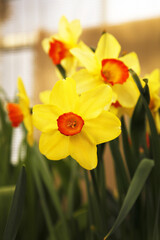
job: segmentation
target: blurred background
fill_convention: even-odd
[[[142,74],[149,73],[155,68],[160,67],[160,0],[133,0],[135,1],[122,0],[70,0],[0,0],[0,86],[5,90],[10,101],[14,99],[16,92],[17,85],[16,84],[18,75],[22,77],[28,94],[31,100],[31,105],[38,102],[38,95],[41,90],[45,90],[52,87],[57,78],[55,74],[55,69],[51,61],[43,51],[41,47],[41,40],[45,37],[49,36],[58,30],[58,23],[61,16],[65,15],[69,21],[75,19],[79,19],[83,29],[83,33],[81,39],[91,46],[96,45],[101,33],[105,30],[112,33],[117,38],[125,52],[136,51],[139,57],[142,70]],[[21,129],[17,128],[14,134],[12,161],[16,161],[18,144],[21,137]]]

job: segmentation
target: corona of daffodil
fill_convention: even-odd
[[[8,103],[7,105],[8,115],[13,127],[18,127],[23,121],[24,123],[24,125],[27,130],[27,140],[28,142],[32,147],[33,143],[33,129],[32,116],[30,108],[30,102],[28,97],[24,86],[21,78],[18,78],[18,91],[19,103]]]
[[[129,73],[128,68],[132,68],[138,75],[140,72],[140,68],[138,59],[136,53],[132,52],[121,57],[119,56],[121,49],[120,45],[113,35],[108,33],[104,33],[101,37],[98,43],[95,53],[87,46],[83,43],[79,46],[81,47],[72,49],[71,51],[74,56],[78,58],[78,59],[85,68],[86,69],[82,69],[73,75],[77,83],[77,88],[80,93],[87,90],[97,86],[104,85],[108,85],[112,87],[113,93],[113,101],[119,105],[126,108],[133,108],[137,101],[139,94],[137,87]]]
[[[52,60],[55,65],[61,64],[65,69],[67,71],[72,72],[72,70],[76,68],[75,67],[77,63],[77,61],[70,52],[70,49],[77,47],[78,40],[80,35],[82,31],[79,20],[74,20],[70,22],[69,23],[65,16],[62,16],[59,23],[58,33],[48,38],[45,38],[42,42],[42,46],[44,50],[49,56]]]
[[[104,107],[111,102],[112,96],[112,91],[110,87],[106,85],[105,87],[100,86],[96,88],[79,95],[77,94],[75,80],[68,78],[65,80],[60,80],[56,83],[51,92],[49,102],[48,104],[35,105],[33,108],[33,124],[42,132],[39,143],[40,152],[46,156],[49,160],[58,160],[63,159],[70,155],[73,158],[84,168],[89,170],[95,168],[97,165],[97,149],[96,145],[105,142],[109,141],[119,136],[121,132],[119,119],[113,114],[105,110]]]

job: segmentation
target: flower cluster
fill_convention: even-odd
[[[94,50],[89,47],[83,42],[78,40],[82,31],[79,21],[77,20],[70,22],[63,16],[60,20],[59,25],[59,32],[52,36],[43,40],[42,45],[44,50],[52,60],[53,64],[63,71],[60,72],[64,78],[59,80],[51,90],[40,94],[43,104],[36,105],[30,110],[29,100],[27,96],[21,79],[18,79],[19,103],[17,104],[8,103],[7,107],[9,118],[12,122],[12,126],[16,127],[23,121],[28,133],[28,141],[32,146],[33,142],[33,125],[42,132],[39,143],[40,152],[45,155],[48,159],[55,160],[63,159],[70,155],[84,168],[89,169],[94,169],[97,165],[97,145],[103,143],[110,141],[118,137],[121,132],[121,123],[119,119],[124,114],[132,115],[140,94],[135,82],[128,69],[132,69],[139,77],[140,73],[140,66],[137,54],[134,52],[121,56],[121,46],[114,36],[108,33],[103,33],[98,42],[97,46]],[[157,69],[147,76],[150,95],[150,101],[149,106],[154,118],[159,132],[160,132],[159,121],[160,95],[159,97],[160,81],[160,71]],[[144,86],[143,80],[141,80],[142,85]]]
[[[52,88],[39,94],[41,104],[31,105],[21,78],[18,78],[18,100],[14,103],[8,101],[4,108],[4,101],[0,101],[0,154],[2,161],[0,161],[0,196],[2,200],[5,194],[5,201],[1,201],[0,208],[1,214],[0,223],[7,222],[4,233],[3,239],[12,239],[13,235],[19,239],[57,239],[61,240],[84,239],[90,240],[109,239],[111,233],[114,240],[127,239],[156,240],[160,239],[160,185],[160,128],[160,69],[155,69],[149,74],[140,77],[140,64],[136,52],[121,54],[121,46],[115,37],[109,33],[102,33],[96,47],[92,49],[80,40],[81,29],[80,22],[76,20],[70,22],[63,16],[60,20],[58,33],[43,40],[42,47],[51,60],[57,72],[59,79]],[[12,127],[17,127],[22,123],[25,139],[19,148],[18,164],[13,167],[10,160],[10,152],[12,140]],[[106,159],[103,154],[110,150],[112,157],[108,160],[113,162],[116,186],[110,189],[107,184],[110,180],[107,175],[109,167],[105,170]],[[4,221],[6,214],[7,195],[10,203],[11,195],[16,178],[17,184],[9,214],[8,220]],[[40,130],[39,147],[36,143],[36,138],[34,132],[34,127]],[[50,160],[67,159],[58,164],[54,161],[46,161],[46,158]],[[17,174],[23,162],[23,166],[17,182]],[[83,195],[87,196],[85,201]],[[25,175],[25,165],[27,170]],[[0,231],[0,236],[4,226]]]

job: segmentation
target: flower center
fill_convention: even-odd
[[[58,64],[60,64],[61,60],[65,58],[69,53],[67,48],[66,47],[63,43],[59,41],[54,39],[52,43],[51,41],[50,44],[49,55],[53,62],[53,63],[57,65]]]
[[[128,68],[127,67],[122,61],[115,59],[103,59],[102,61],[102,65],[101,74],[104,80],[104,82],[108,83],[112,85],[117,84],[122,84],[126,81],[129,76]]]
[[[80,133],[84,124],[84,120],[78,115],[71,112],[67,113],[64,113],[62,116],[61,114],[57,120],[58,130],[63,134],[67,136],[70,136]]]
[[[12,103],[8,103],[7,105],[8,115],[9,118],[12,123],[13,128],[14,127],[18,127],[23,120],[24,117],[21,109],[19,105],[19,104]]]

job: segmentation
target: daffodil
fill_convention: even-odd
[[[21,78],[18,78],[18,91],[19,103],[8,103],[7,105],[8,115],[13,127],[18,127],[23,121],[24,123],[24,125],[27,130],[27,140],[28,142],[32,147],[33,143],[33,129],[32,116],[30,108],[30,102],[25,89]]]
[[[50,96],[49,103],[45,104],[35,105],[33,108],[33,123],[42,133],[40,137],[39,146],[40,152],[46,156],[49,160],[58,160],[63,159],[70,155],[74,159],[85,169],[94,169],[97,165],[97,149],[96,145],[105,142],[109,141],[117,137],[121,132],[119,119],[113,114],[105,110],[104,107],[111,102],[112,96],[112,91],[110,87],[106,85],[105,87],[100,86],[96,88],[79,95],[77,94],[75,81],[70,78],[57,81],[52,90]]]
[[[133,108],[126,108],[120,105],[120,104],[117,100],[115,103],[113,102],[110,107],[110,111],[116,115],[116,116],[120,118],[124,115],[128,115],[127,116],[131,117],[134,110],[134,106]]]
[[[118,102],[122,107],[129,108],[133,108],[137,101],[139,94],[137,87],[129,73],[128,68],[132,68],[138,75],[140,72],[140,68],[138,58],[136,53],[132,52],[121,57],[119,56],[121,49],[120,45],[113,35],[109,34],[110,33],[106,33],[101,36],[96,49],[94,53],[88,46],[83,43],[81,43],[79,48],[75,48],[70,51],[81,63],[85,68],[72,75],[75,79],[77,83],[77,89],[80,93],[100,85],[108,85],[112,87],[113,93],[113,102]]]
[[[19,104],[13,103],[7,103],[6,107],[8,112],[8,116],[11,122],[13,128],[14,127],[18,127],[23,121],[24,117],[21,107],[20,108]]]
[[[48,104],[49,102],[49,101],[51,90],[46,90],[39,93],[39,95],[40,101],[45,104]]]
[[[42,46],[44,50],[49,56],[52,60],[55,65],[61,64],[65,69],[67,71],[72,72],[75,68],[77,64],[77,61],[70,52],[70,48],[71,49],[77,46],[78,41],[79,37],[80,36],[82,31],[79,20],[74,20],[70,22],[69,23],[65,16],[62,16],[59,22],[59,24],[58,33],[48,38],[45,38],[42,42]]]
[[[160,70],[158,69],[153,70],[150,74],[144,76],[148,79],[148,84],[150,96],[150,100],[149,107],[151,111],[155,121],[157,128],[159,134],[160,132],[160,116],[159,112],[160,106]],[[142,84],[144,85],[144,83],[142,80]]]

